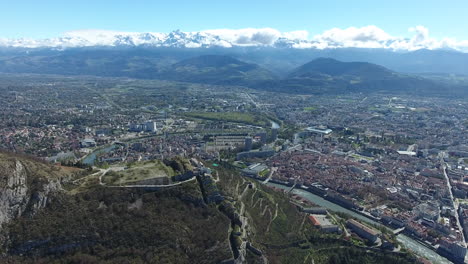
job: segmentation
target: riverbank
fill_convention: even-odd
[[[94,166],[97,158],[97,155],[101,153],[105,153],[109,152],[118,146],[114,142],[113,144],[105,146],[100,147],[94,150],[89,154],[82,158],[82,162],[87,165]]]
[[[370,224],[375,225],[383,226],[393,231],[393,229],[375,220],[370,218],[365,214],[363,214],[357,210],[351,210],[341,206],[311,192],[306,189],[300,188],[297,189],[295,188],[291,190],[292,185],[287,185],[283,183],[279,183],[276,180],[276,183],[270,182],[265,185],[278,188],[289,191],[302,197],[310,201],[311,202],[335,212],[340,212],[348,214],[358,219],[366,222]],[[418,255],[428,259],[433,263],[448,264],[453,263],[437,253],[434,248],[419,240],[409,236],[402,234],[397,235],[397,240],[402,243],[405,247],[409,249]]]

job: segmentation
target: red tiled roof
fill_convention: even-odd
[[[320,222],[312,215],[310,215],[308,216],[310,221],[311,221],[314,226],[320,226]]]

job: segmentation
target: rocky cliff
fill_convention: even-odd
[[[17,156],[10,154],[0,153],[0,229],[3,224],[8,222],[15,218],[25,214],[34,214],[40,209],[44,207],[47,203],[48,196],[51,192],[55,192],[61,190],[60,177],[60,169],[43,163],[26,158]]]

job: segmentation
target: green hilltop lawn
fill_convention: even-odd
[[[102,179],[103,183],[112,185],[121,184],[126,184],[130,183],[149,179],[160,178],[166,178],[169,182],[169,178],[177,174],[176,173],[173,168],[164,164],[161,160],[154,160],[152,161],[138,162],[133,164],[125,170],[115,171],[110,171],[105,174]]]

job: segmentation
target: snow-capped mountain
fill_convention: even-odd
[[[216,35],[205,32],[183,32],[178,30],[168,33],[144,33],[122,32],[91,30],[85,31],[76,31],[65,33],[63,37],[44,39],[0,39],[0,46],[9,47],[36,48],[50,47],[51,48],[69,48],[80,47],[103,46],[141,46],[164,47],[180,47],[189,48],[212,47],[229,47],[236,46],[236,43],[225,40]],[[245,46],[251,46],[256,43],[246,43]]]
[[[61,37],[45,39],[10,39],[0,38],[0,47],[43,48],[56,48],[60,49],[81,47],[104,46],[116,47],[121,46],[173,47],[182,48],[198,48],[221,47],[225,48],[238,47],[269,47],[302,49],[311,48],[319,49],[336,48],[379,48],[395,50],[410,51],[422,49],[447,49],[468,52],[468,40],[459,41],[451,38],[436,39],[429,37],[429,32],[427,28],[419,26],[409,29],[413,36],[409,38],[392,36],[376,26],[367,26],[359,28],[352,27],[344,29],[334,28],[309,38],[307,30],[283,32],[270,28],[263,28],[259,29],[251,28],[234,30],[228,29],[207,30],[196,32],[183,32],[179,30],[168,33],[162,33],[148,32],[144,33],[134,32],[125,32],[101,30],[82,30],[66,32]]]

